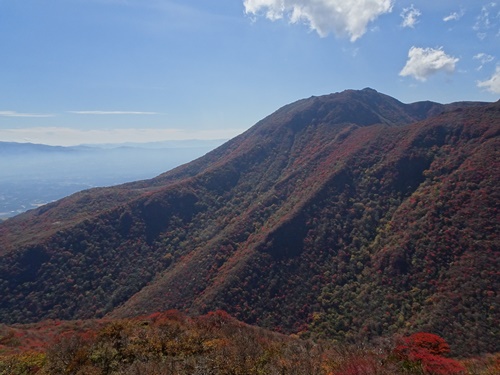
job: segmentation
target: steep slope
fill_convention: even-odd
[[[261,151],[266,147],[265,152],[278,155],[287,146],[282,146],[280,150],[274,149],[283,136],[289,138],[303,127],[330,124],[343,125],[347,124],[368,125],[379,123],[394,124],[406,124],[425,117],[429,113],[445,110],[445,106],[429,102],[406,105],[388,96],[378,93],[370,88],[360,91],[348,90],[344,92],[321,97],[311,97],[286,106],[264,119],[251,129],[198,160],[175,169],[156,178],[104,189],[93,189],[82,192],[65,199],[21,215],[0,226],[0,255],[20,246],[39,242],[58,231],[68,228],[141,195],[160,189],[164,189],[171,184],[177,184],[181,181],[199,174],[216,170],[221,166],[233,163],[232,168],[242,168],[243,164],[248,168],[265,160],[267,156]],[[27,227],[31,228],[31,233],[25,231]]]
[[[173,308],[199,312],[223,308],[240,319],[286,332],[306,331],[339,339],[359,339],[426,328],[442,335],[462,352],[498,351],[498,233],[500,104],[466,103],[447,105],[425,102],[408,105],[370,89],[304,99],[280,109],[243,134],[201,158],[151,180],[85,192],[0,224],[0,242],[3,255],[0,267],[0,319],[4,322],[23,322],[49,318],[127,317]],[[452,308],[461,317],[452,323],[446,313]]]

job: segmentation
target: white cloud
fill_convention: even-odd
[[[472,59],[479,60],[481,65],[477,68],[478,71],[482,69],[485,64],[492,62],[495,58],[495,57],[488,54],[483,53],[479,53],[472,57],[474,58]]]
[[[477,82],[477,86],[481,88],[485,88],[488,91],[495,94],[500,94],[500,65],[497,65],[495,72],[490,79],[483,81],[479,81]]]
[[[482,7],[480,14],[476,18],[476,22],[473,27],[473,30],[476,31],[476,34],[479,39],[484,40],[488,36],[488,32],[493,31],[497,36],[500,35],[500,11],[496,8],[497,4],[494,2],[490,2],[490,3]]]
[[[460,12],[454,12],[443,18],[443,21],[446,22],[453,21],[457,21],[461,19],[465,13],[465,10],[461,8]]]
[[[416,9],[412,3],[411,6],[407,8],[404,8],[401,14],[400,15],[403,19],[403,20],[401,24],[402,27],[407,27],[414,28],[414,27],[418,22],[418,17],[422,15],[421,14],[420,10]]]
[[[343,37],[347,36],[353,42],[365,34],[368,24],[376,19],[383,14],[391,12],[394,0],[278,0],[244,0],[245,13],[257,16],[262,14],[267,18],[273,21],[287,17],[291,23],[305,22],[322,37],[324,37],[333,32],[336,36]]]
[[[129,111],[68,111],[68,113],[76,114],[91,115],[155,115],[159,113],[155,112],[149,112]]]
[[[37,117],[39,118],[44,117],[54,117],[54,115],[52,114],[43,114],[25,113],[21,113],[13,111],[0,111],[0,116],[5,117],[32,117],[30,118]]]
[[[443,21],[446,22],[454,20],[459,20],[460,17],[458,13],[456,12],[454,12],[449,15],[443,18]]]
[[[0,129],[0,140],[7,142],[27,142],[51,145],[68,146],[87,144],[117,143],[132,142],[140,143],[145,142],[153,142],[167,140],[185,140],[198,139],[203,140],[230,139],[246,130],[233,128],[223,129],[189,130],[166,128],[165,129],[147,128],[128,128],[84,130],[65,127],[33,127],[26,128]]]
[[[451,73],[455,71],[455,65],[460,59],[448,55],[440,48],[436,49],[430,48],[421,48],[412,46],[408,53],[408,59],[404,67],[399,74],[401,76],[411,76],[420,81],[426,81],[429,76],[438,72],[443,71]]]

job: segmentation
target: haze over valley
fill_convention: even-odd
[[[111,186],[127,182],[151,178],[177,166],[201,156],[224,142],[224,140],[186,141],[170,141],[138,144],[136,143],[63,147],[24,143],[0,142],[0,221],[28,210],[64,197],[78,191],[95,187]]]

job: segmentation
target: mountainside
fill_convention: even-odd
[[[446,105],[429,102],[406,104],[370,89],[308,98],[283,107],[242,134],[203,157],[150,180],[140,181],[110,188],[88,190],[0,223],[0,321],[6,323],[35,321],[47,318],[63,319],[136,316],[174,308],[197,314],[221,308],[243,321],[288,333],[294,332],[343,340],[355,340],[420,330],[441,334],[461,354],[499,351],[499,302],[500,103],[457,103]]]

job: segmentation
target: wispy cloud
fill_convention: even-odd
[[[478,87],[483,88],[490,92],[494,94],[500,94],[500,65],[497,65],[496,68],[495,72],[493,74],[490,79],[483,81],[478,81],[477,84]]]
[[[479,53],[472,57],[474,58],[472,59],[479,60],[480,64],[480,65],[477,69],[478,71],[482,69],[483,68],[485,64],[492,62],[495,58],[495,57],[488,54],[483,53]]]
[[[436,49],[432,48],[421,48],[413,46],[410,49],[408,53],[408,59],[404,67],[399,74],[401,76],[410,76],[420,81],[425,81],[432,75],[441,71],[451,73],[455,71],[455,65],[460,59],[448,55],[440,48]]]
[[[488,36],[488,32],[493,31],[497,36],[500,35],[500,11],[497,7],[497,4],[494,2],[490,2],[490,3],[482,7],[480,14],[476,18],[476,23],[474,24],[473,29],[476,33],[477,37],[482,40]]]
[[[132,128],[98,129],[86,130],[63,127],[33,127],[31,128],[24,128],[0,129],[0,138],[2,141],[17,142],[28,142],[52,145],[69,146],[84,144],[118,143],[133,142],[137,143],[170,140],[187,140],[198,139],[202,140],[225,139],[230,139],[246,130],[240,128],[215,129],[202,129],[194,130],[167,128],[160,129],[154,128]]]
[[[26,113],[21,113],[14,111],[0,111],[0,116],[5,117],[26,117],[37,118],[52,117],[56,116],[53,114],[46,114]]]
[[[257,16],[263,15],[269,20],[274,21],[279,19],[288,18],[291,24],[302,22],[307,24],[322,37],[324,37],[331,33],[341,37],[347,36],[353,42],[365,34],[368,24],[384,14],[392,11],[394,0],[318,0],[314,1],[306,0],[243,0],[246,14]]]
[[[453,12],[447,16],[446,15],[443,19],[444,22],[454,21],[457,21],[461,19],[465,13],[464,9],[461,9],[460,12]]]
[[[67,112],[72,114],[91,115],[155,115],[160,114],[156,112],[152,112],[130,111],[69,111]]]
[[[421,14],[420,10],[416,9],[412,3],[411,6],[407,8],[404,8],[401,14],[400,15],[403,19],[401,26],[404,27],[414,28],[414,27],[418,22],[418,17],[422,15]]]

